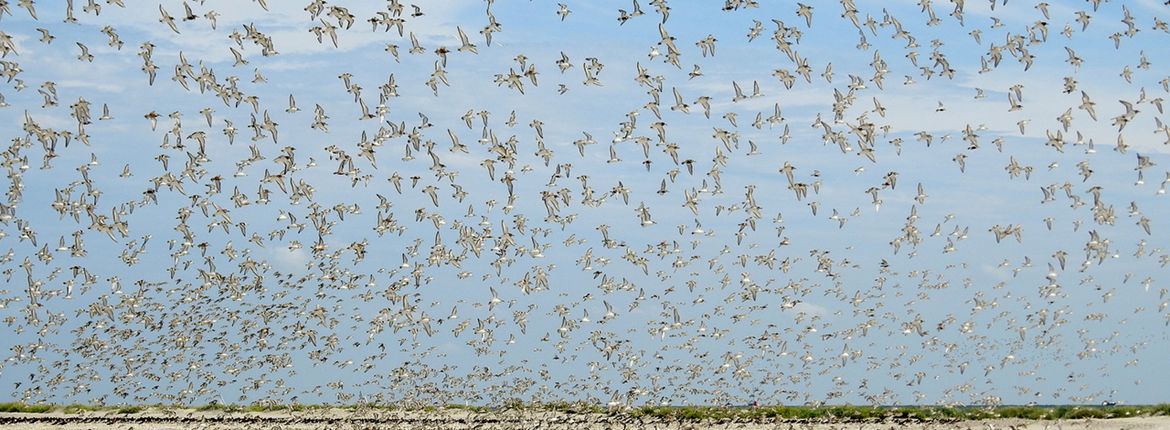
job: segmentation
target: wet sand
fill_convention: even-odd
[[[558,412],[504,411],[481,413],[458,410],[418,411],[383,411],[359,412],[338,409],[298,412],[236,412],[183,410],[163,411],[149,411],[127,414],[106,411],[75,414],[55,413],[34,414],[22,413],[0,413],[0,428],[37,430],[76,429],[114,430],[213,429],[526,429],[691,429],[734,429],[753,430],[773,429],[846,430],[913,429],[972,429],[991,430],[1004,429],[1119,430],[1170,429],[1170,416],[1142,417],[1108,419],[1041,421],[1014,419],[944,422],[885,421],[881,422],[815,422],[788,420],[769,422],[719,422],[671,421],[651,418],[642,420],[622,415],[592,414],[569,414]]]

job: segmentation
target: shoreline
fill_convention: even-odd
[[[366,403],[347,405],[323,404],[280,404],[258,403],[247,405],[226,404],[190,405],[145,404],[139,405],[32,404],[10,402],[0,404],[0,414],[31,415],[134,415],[149,416],[153,414],[171,415],[250,414],[262,415],[281,414],[297,415],[310,413],[357,416],[375,414],[469,414],[505,416],[521,413],[550,413],[568,415],[591,415],[638,418],[655,418],[685,421],[716,420],[809,420],[866,421],[889,419],[912,421],[974,421],[996,419],[1058,420],[1063,419],[1112,419],[1148,416],[1170,416],[1170,403],[1139,405],[1110,404],[1096,405],[1010,405],[988,406],[962,405],[947,406],[933,405],[889,405],[885,406],[843,405],[762,405],[716,406],[708,405],[686,406],[647,406],[630,407],[564,402],[536,403],[511,402],[498,406],[467,405],[371,404]]]
[[[70,413],[55,411],[40,413],[0,412],[0,427],[44,430],[83,428],[107,429],[220,428],[340,428],[379,428],[390,425],[412,428],[574,428],[597,429],[620,428],[678,428],[763,429],[785,424],[805,429],[826,429],[845,424],[857,429],[887,429],[998,428],[1033,429],[1050,428],[1055,425],[1065,429],[1143,429],[1170,428],[1170,415],[1152,415],[1103,419],[1085,418],[1049,420],[1034,420],[1015,418],[992,418],[977,420],[955,420],[891,418],[875,418],[860,420],[822,418],[808,419],[779,418],[763,419],[692,419],[648,415],[638,416],[621,412],[603,413],[589,412],[581,413],[528,409],[508,409],[483,412],[463,409],[403,410],[317,408],[298,411],[271,411],[263,412],[181,409],[150,409],[129,413],[120,413],[115,410],[89,411]]]

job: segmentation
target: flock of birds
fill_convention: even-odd
[[[726,0],[723,4],[635,0],[616,3],[447,3],[230,1],[0,0],[0,135],[7,193],[0,207],[1,392],[20,401],[123,403],[500,403],[585,400],[613,406],[697,403],[1081,403],[1138,395],[1165,397],[1170,294],[1162,279],[1170,259],[1165,226],[1169,128],[1162,110],[1170,79],[1163,67],[1169,10],[1155,2],[950,1],[799,3]]]

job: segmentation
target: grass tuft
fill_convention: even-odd
[[[37,404],[30,405],[16,402],[11,402],[9,403],[0,403],[0,412],[19,413],[46,413],[52,411],[53,405]]]
[[[145,409],[141,406],[122,406],[117,408],[114,412],[118,414],[133,414],[141,412]]]

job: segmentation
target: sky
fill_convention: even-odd
[[[811,2],[811,15],[793,2],[424,2],[149,1],[36,4],[34,13],[13,3],[0,10],[0,133],[6,194],[0,213],[0,312],[6,332],[0,339],[0,399],[31,402],[129,404],[418,402],[423,404],[582,401],[600,404],[974,404],[1157,403],[1170,398],[1168,311],[1166,213],[1170,134],[1161,105],[1170,81],[1165,67],[1168,9],[1158,1],[1034,2],[957,2]]]

